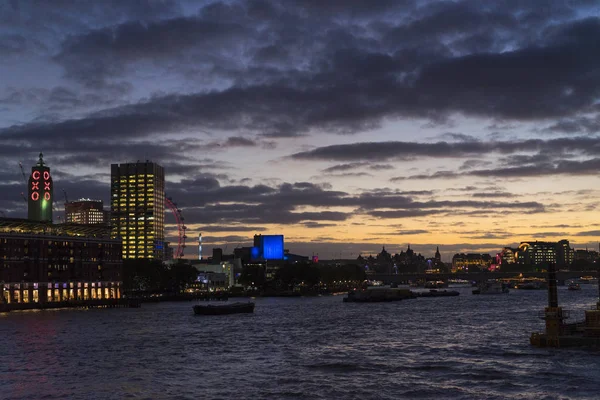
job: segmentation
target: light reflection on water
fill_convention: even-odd
[[[422,298],[400,302],[363,304],[343,303],[340,296],[305,298],[258,298],[255,313],[224,316],[194,316],[189,302],[145,304],[139,309],[67,310],[8,314],[0,317],[0,399],[99,399],[298,398],[315,399],[480,398],[511,398],[528,399],[551,398],[597,398],[600,352],[577,349],[536,349],[528,345],[530,332],[543,330],[543,321],[536,318],[548,299],[545,291],[512,291],[508,295],[476,296],[470,294],[471,288],[459,288],[459,297]],[[598,300],[595,286],[585,285],[582,291],[571,292],[559,287],[559,301],[577,319],[583,319],[583,312]]]

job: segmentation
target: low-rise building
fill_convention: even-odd
[[[490,265],[491,265],[493,260],[490,254],[470,253],[458,253],[453,256],[452,261],[452,272],[463,271],[469,271],[470,268],[476,267],[480,269],[489,269]]]
[[[108,228],[99,225],[53,224],[49,222],[37,222],[20,219],[2,218],[0,222],[0,285],[2,289],[0,302],[9,303],[51,303],[80,300],[105,299],[117,299],[121,297],[122,281],[122,269],[121,240],[110,239]]]
[[[536,241],[532,242],[521,242],[519,246],[518,250],[515,254],[517,263],[525,265],[541,266],[549,264],[554,264],[558,267],[570,266],[574,259],[574,251],[570,246],[568,240],[563,240],[556,242]]]
[[[102,200],[81,199],[79,200],[65,203],[65,221],[69,223],[86,224],[108,224],[107,213],[104,209]]]

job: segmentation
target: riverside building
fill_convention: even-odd
[[[46,304],[101,299],[121,299],[122,281],[121,240],[111,239],[109,229],[98,225],[56,224],[12,218],[0,218],[0,304],[31,303],[32,308]]]
[[[452,261],[452,272],[463,271],[469,271],[469,268],[476,267],[480,269],[488,269],[492,263],[493,259],[489,254],[473,253],[458,253],[453,256]]]
[[[93,300],[110,301],[121,298],[122,282],[122,269],[121,240],[110,238],[110,230],[107,226],[98,224],[52,223],[52,180],[49,167],[45,163],[40,152],[39,161],[32,169],[28,185],[28,219],[12,218],[0,218],[0,310],[54,307],[89,304]]]
[[[575,253],[573,249],[571,248],[568,240],[562,240],[557,242],[546,242],[542,241],[526,242],[521,242],[518,249],[515,253],[516,262],[520,264],[539,266],[550,264],[555,264],[558,268],[568,266],[573,262]]]
[[[163,259],[165,254],[164,247],[164,229],[165,207],[164,180],[164,168],[158,164],[147,161],[142,162],[111,165],[111,214],[112,238],[122,238],[124,259],[131,258]]]
[[[69,223],[86,224],[104,224],[108,222],[106,218],[106,212],[103,206],[103,202],[100,200],[81,199],[79,200],[65,203],[65,221]]]

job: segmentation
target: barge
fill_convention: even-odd
[[[342,300],[345,302],[383,302],[398,301],[418,297],[408,289],[394,288],[371,287],[364,289],[356,289],[348,292],[347,296]]]
[[[194,314],[197,315],[225,315],[241,313],[254,313],[255,303],[253,302],[237,302],[235,303],[231,303],[215,305],[211,304],[205,305],[197,305],[193,306]]]
[[[421,297],[440,297],[457,296],[461,294],[457,291],[453,290],[440,290],[432,289],[427,292],[418,292],[417,291],[416,296]]]

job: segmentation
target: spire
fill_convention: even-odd
[[[41,151],[39,154],[39,159],[37,165],[40,166],[44,166],[45,164],[43,160],[43,154]]]

